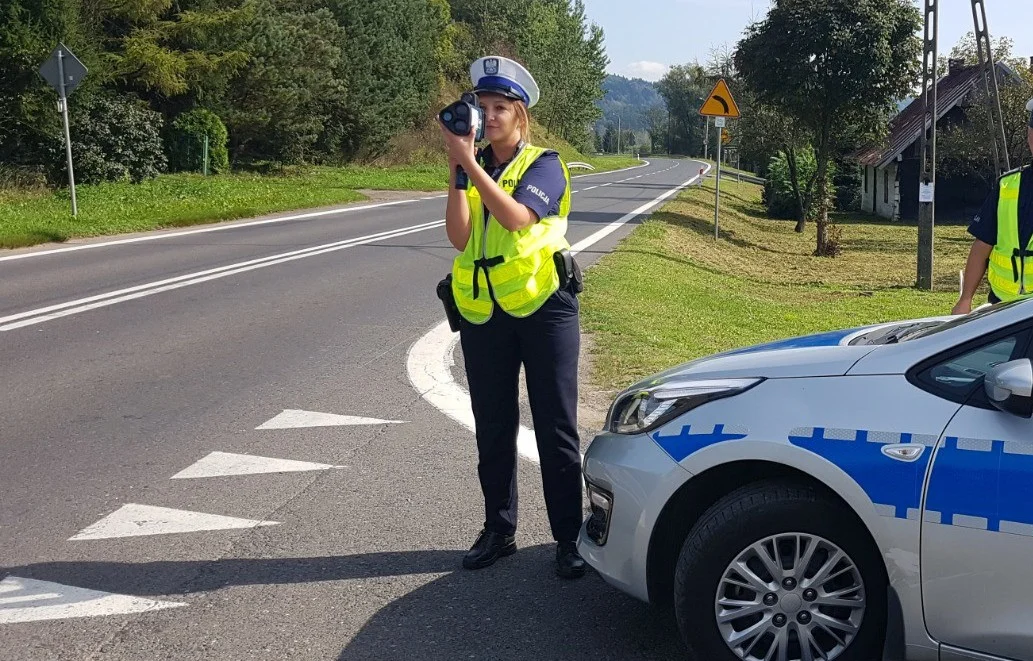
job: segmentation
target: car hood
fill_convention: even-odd
[[[792,338],[728,351],[701,358],[676,366],[652,376],[635,385],[631,389],[639,389],[682,378],[740,378],[744,377],[787,378],[841,376],[868,354],[879,349],[894,333],[937,324],[950,317],[929,318],[864,326]]]

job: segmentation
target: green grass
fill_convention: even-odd
[[[194,174],[163,175],[140,184],[116,183],[77,186],[78,218],[72,218],[68,189],[27,191],[0,190],[0,248],[16,248],[83,237],[100,236],[185,226],[251,217],[264,214],[339,204],[365,199],[360,190],[427,191],[443,190],[448,180],[444,165],[415,165],[394,167],[351,166],[340,168],[327,167],[296,169],[277,175],[233,174],[206,177]],[[635,158],[604,157],[590,160],[597,172],[639,164]]]
[[[747,170],[741,169],[736,168],[726,164],[721,167],[723,173],[740,173],[744,175],[748,175],[754,177],[758,176],[756,174]],[[716,166],[716,161],[712,160],[706,160],[705,162],[709,163],[712,166]]]
[[[593,172],[601,172],[632,167],[642,164],[642,160],[633,157],[621,156],[599,156],[595,157],[585,157],[578,159],[570,159],[587,163],[593,166],[595,170],[591,171],[580,168],[571,169],[571,174],[575,175]]]
[[[797,235],[791,222],[766,219],[760,206],[760,186],[725,181],[722,186],[721,240],[713,240],[713,182],[704,188],[687,190],[632,233],[618,248],[587,272],[582,311],[585,330],[591,334],[595,385],[608,390],[625,387],[639,378],[699,356],[776,339],[903,318],[948,314],[957,296],[958,272],[963,266],[969,243],[963,227],[941,226],[937,228],[936,287],[933,293],[914,290],[916,227],[853,215],[838,215],[844,253],[835,259],[813,257],[815,227]]]
[[[27,246],[45,242],[183,226],[248,217],[269,213],[344,203],[365,199],[356,189],[409,190],[435,190],[443,187],[444,168],[424,166],[404,168],[314,168],[281,175],[236,174],[205,177],[192,174],[164,175],[140,184],[116,183],[77,186],[78,218],[71,218],[69,190],[34,192],[0,191],[0,247],[9,248]]]

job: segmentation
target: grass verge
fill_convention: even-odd
[[[843,254],[835,259],[813,257],[815,227],[796,234],[792,222],[767,219],[760,204],[760,186],[723,181],[720,241],[713,240],[713,181],[703,187],[687,190],[642,225],[587,273],[582,315],[585,329],[592,337],[593,386],[612,391],[659,370],[707,354],[781,338],[903,318],[948,314],[957,296],[959,270],[963,267],[969,243],[964,226],[938,226],[936,240],[936,285],[932,293],[913,289],[917,236],[916,227],[857,215],[841,214],[835,218],[842,229]]]
[[[430,191],[443,190],[447,181],[446,167],[439,165],[413,165],[392,167],[305,168],[274,175],[232,174],[206,177],[194,174],[163,175],[140,184],[110,183],[77,186],[78,217],[72,219],[69,190],[0,190],[0,248],[15,248],[71,239],[178,227],[251,217],[265,214],[354,202],[366,198],[357,190]],[[597,172],[633,166],[641,162],[633,158],[603,157],[589,160]]]

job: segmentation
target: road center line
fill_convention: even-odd
[[[13,330],[168,291],[295,260],[441,227],[445,221],[441,220],[301,249],[214,268],[112,291],[17,313],[0,318],[0,332]],[[44,252],[10,256],[1,259],[16,259],[28,256],[140,241],[149,237],[137,237],[103,244],[91,244]],[[258,221],[242,224],[247,226],[336,213],[342,210],[336,210]],[[240,227],[242,223],[174,233],[177,236]],[[348,209],[373,208],[400,204],[419,200],[403,201]],[[152,238],[159,238],[172,235],[160,235]]]
[[[8,331],[132,300],[245,272],[393,238],[437,228],[444,226],[444,220],[441,220],[391,231],[289,252],[150,283],[12,315],[0,319],[0,331]]]

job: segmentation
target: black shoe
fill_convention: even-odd
[[[495,563],[499,558],[511,555],[516,552],[515,535],[503,535],[483,529],[470,551],[464,556],[463,565],[465,569],[479,569],[487,567]]]
[[[585,575],[586,569],[586,564],[582,557],[578,553],[575,542],[559,542],[557,546],[556,556],[557,566],[557,575],[563,578],[570,579],[579,578]]]

